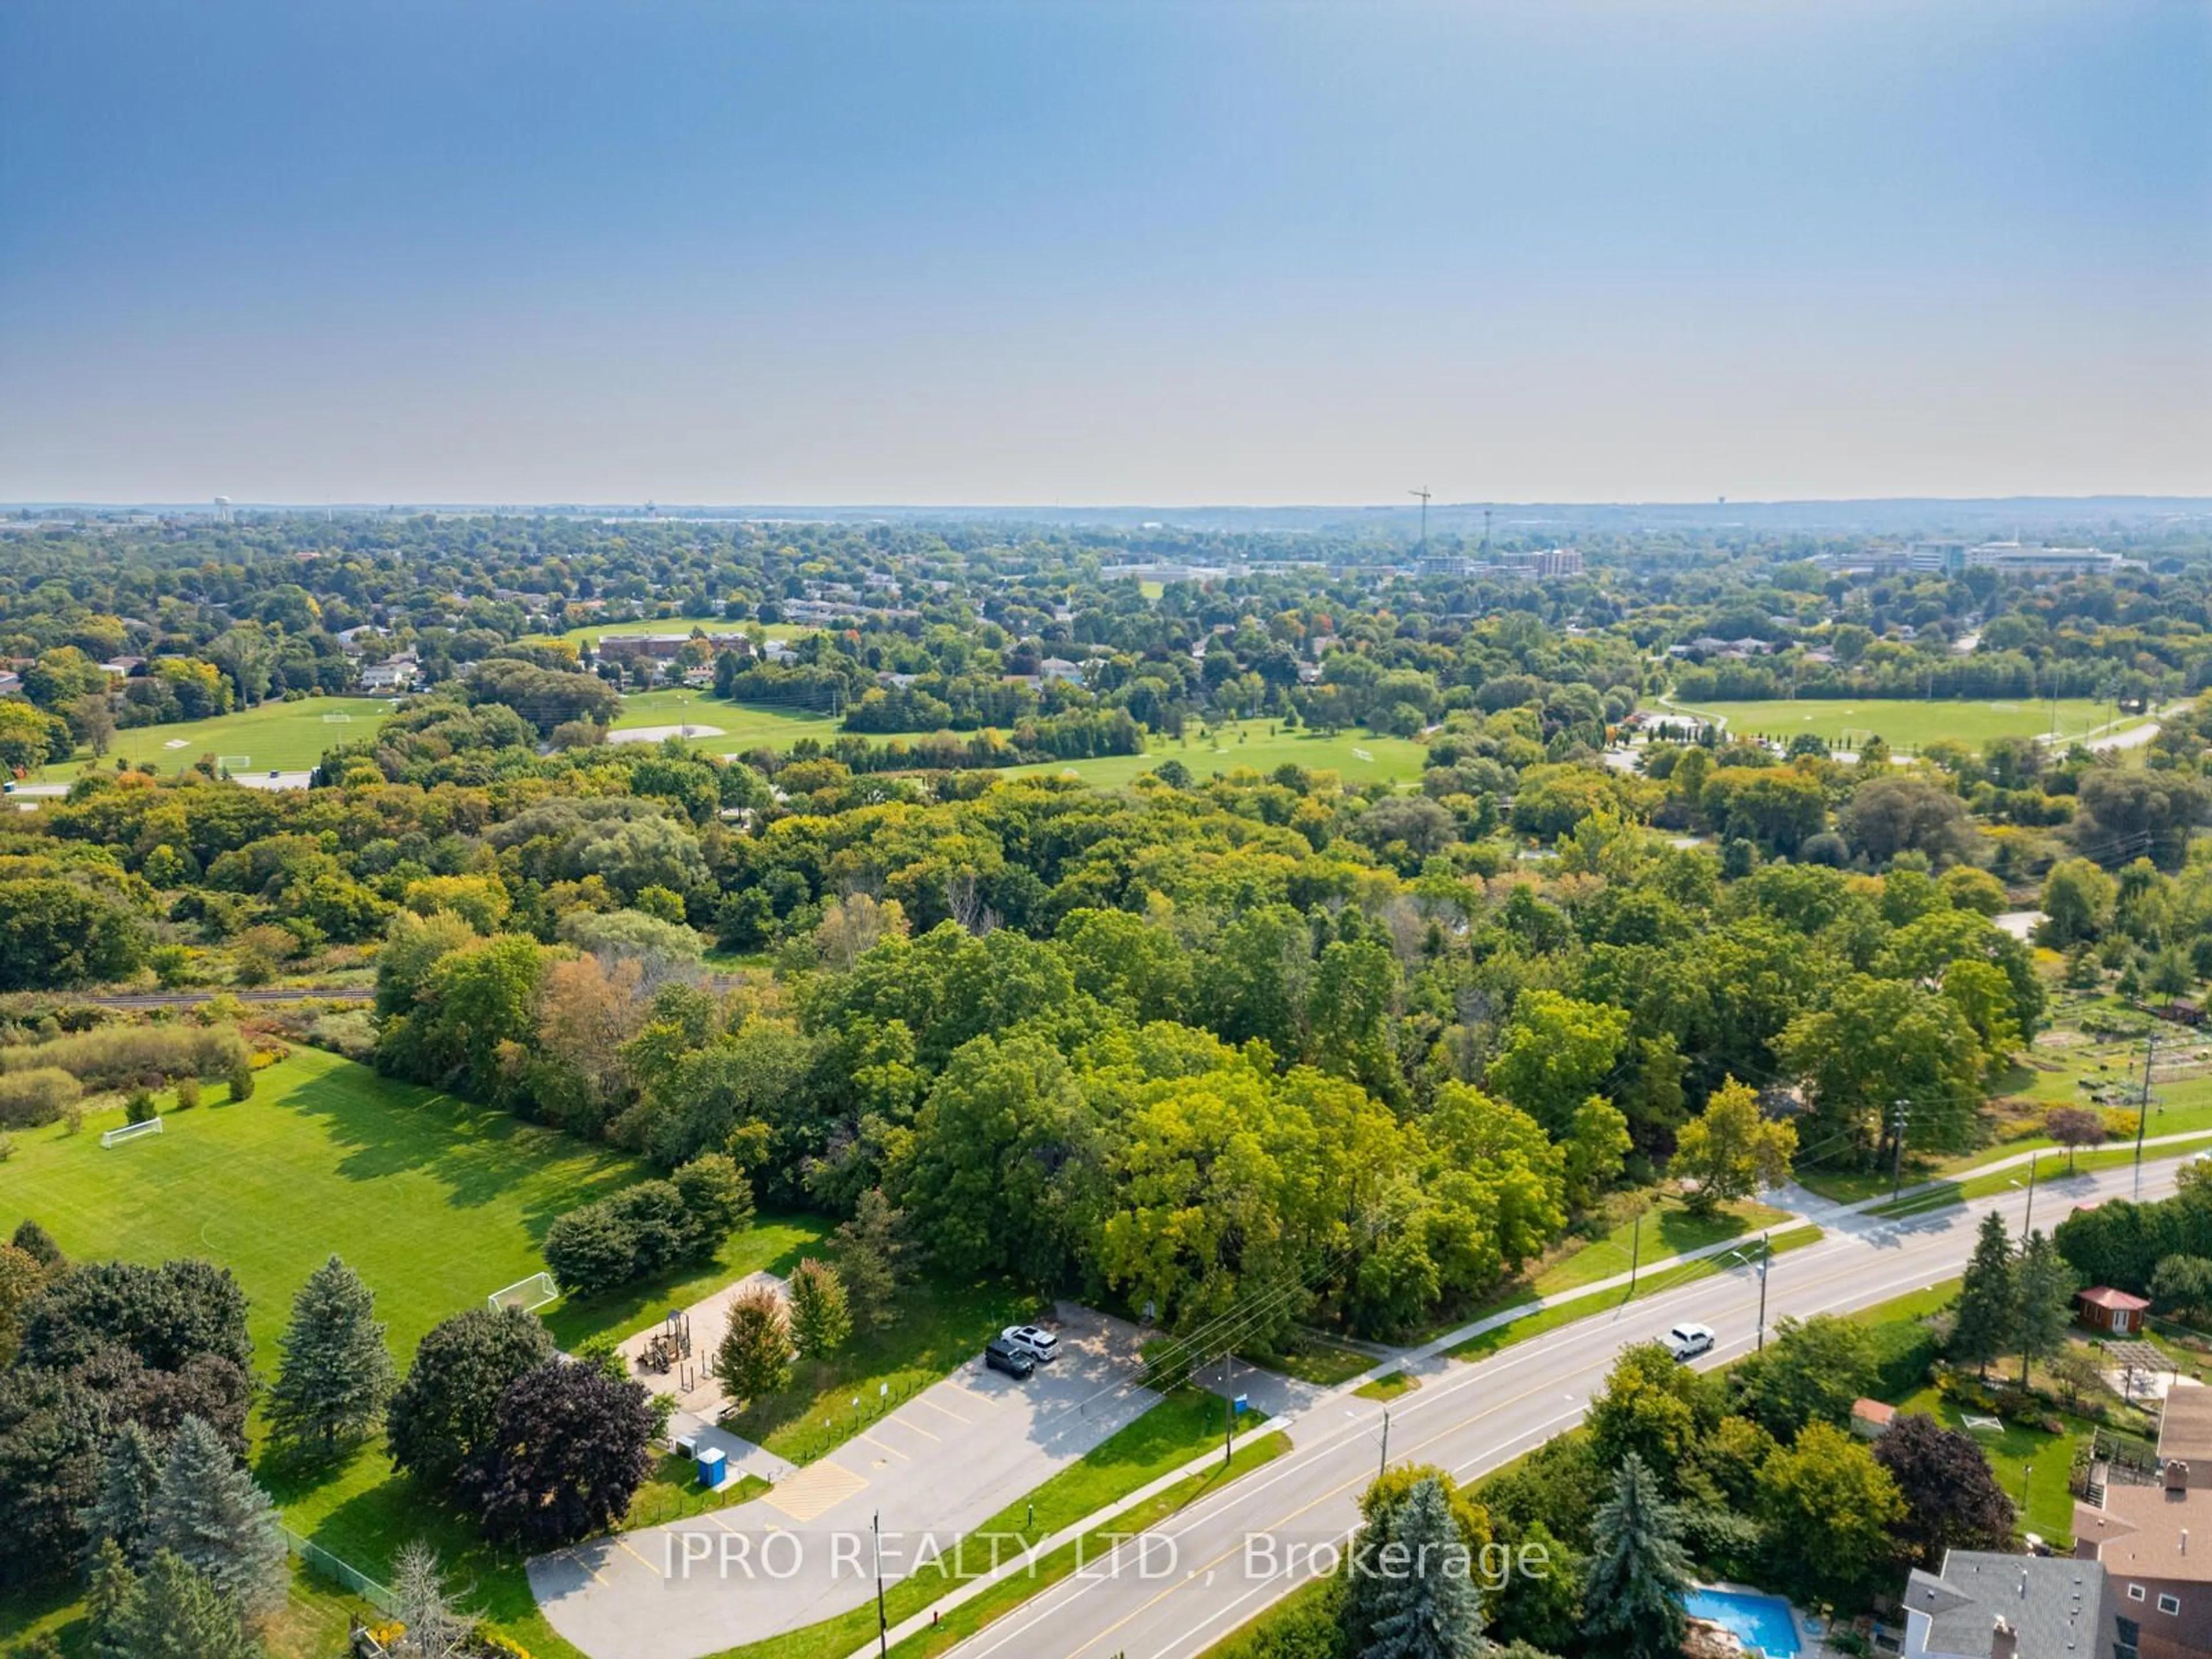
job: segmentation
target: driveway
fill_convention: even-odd
[[[984,1369],[978,1357],[760,1498],[729,1509],[553,1553],[529,1563],[531,1589],[558,1633],[595,1659],[692,1659],[830,1618],[871,1601],[875,1594],[872,1518],[881,1516],[885,1582],[933,1570],[927,1562],[1139,1415],[1159,1398],[1131,1381],[1139,1370],[1139,1336],[1131,1326],[1085,1310],[1066,1309],[1059,1358],[1022,1382]],[[1020,1547],[1010,1538],[1001,1545],[1001,1559]]]

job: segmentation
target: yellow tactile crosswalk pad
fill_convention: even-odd
[[[801,1522],[810,1522],[847,1498],[865,1489],[868,1483],[863,1476],[827,1459],[810,1465],[773,1488],[763,1499]]]

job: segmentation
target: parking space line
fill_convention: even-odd
[[[964,1425],[970,1423],[969,1419],[931,1400],[925,1395],[916,1397],[913,1403],[925,1407]]]
[[[665,1577],[660,1568],[622,1538],[618,1537],[612,1540],[622,1549],[657,1577]]]
[[[893,1448],[875,1438],[865,1431],[855,1433],[855,1437],[904,1461],[911,1461],[910,1454],[898,1449]]]
[[[915,1433],[933,1442],[942,1443],[942,1438],[939,1435],[923,1428],[899,1415],[896,1415],[882,1419],[884,1426],[897,1426]]]
[[[971,1398],[995,1410],[1000,1403],[993,1397],[969,1388],[955,1378],[949,1377],[943,1380],[944,1385],[955,1389]]]

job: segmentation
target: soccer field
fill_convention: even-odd
[[[331,1252],[340,1254],[374,1291],[393,1352],[404,1360],[431,1324],[544,1267],[538,1243],[557,1214],[638,1180],[649,1172],[632,1158],[436,1092],[388,1079],[357,1063],[306,1047],[258,1075],[254,1097],[234,1105],[210,1086],[201,1108],[166,1115],[163,1133],[103,1150],[99,1132],[122,1121],[120,1111],[92,1115],[74,1137],[58,1125],[15,1133],[18,1151],[4,1167],[4,1223],[36,1217],[73,1259],[205,1257],[233,1268],[252,1303],[251,1326],[261,1365],[271,1366],[293,1294]],[[625,1299],[554,1315],[564,1340],[659,1314],[660,1295],[683,1304],[690,1286],[653,1286],[641,1316]],[[781,1223],[732,1240],[732,1252],[780,1254]],[[718,1268],[704,1276],[717,1283],[732,1275]]]
[[[1680,703],[1674,711],[1723,719],[1729,734],[1759,735],[1785,741],[1800,732],[1813,732],[1837,748],[1854,749],[1869,735],[1880,735],[1895,750],[1918,750],[1940,738],[1952,738],[1977,747],[2001,736],[2038,737],[2053,731],[2053,704],[2048,701],[1936,701],[1910,699],[1808,699]],[[2085,699],[2060,699],[2056,705],[2057,728],[2061,744],[2136,724],[2141,717],[2123,717],[2115,724],[2112,704]],[[1646,711],[1662,720],[1670,710],[1662,703]]]
[[[558,641],[580,645],[602,637],[643,635],[690,635],[695,628],[712,635],[752,631],[757,627],[769,638],[792,641],[817,630],[813,626],[780,623],[763,625],[753,622],[732,622],[719,617],[673,617],[593,623],[554,634],[540,634],[524,636],[529,641]]]
[[[181,771],[204,756],[246,758],[236,769],[298,770],[316,765],[326,748],[372,734],[391,711],[390,701],[368,697],[315,697],[290,702],[269,702],[244,711],[201,720],[127,728],[115,732],[109,756],[97,764],[112,769],[115,757],[155,766],[165,775]],[[88,750],[80,749],[71,761],[45,768],[40,780],[58,782],[71,781],[93,758]]]
[[[703,692],[672,689],[628,694],[611,729],[615,732],[688,726],[715,728],[720,736],[700,736],[692,740],[708,754],[728,754],[767,745],[783,749],[800,738],[811,737],[826,744],[838,733],[839,721],[826,714],[725,701]]]
[[[1382,779],[1401,785],[1417,780],[1426,765],[1426,747],[1413,740],[1361,733],[1322,736],[1302,730],[1269,733],[1266,722],[1255,722],[1237,729],[1220,730],[1211,741],[1194,732],[1187,742],[1154,738],[1145,755],[1042,763],[1009,769],[1011,775],[1070,773],[1101,787],[1122,785],[1172,759],[1179,760],[1200,781],[1240,768],[1267,772],[1289,762],[1310,770],[1334,770],[1349,784]]]

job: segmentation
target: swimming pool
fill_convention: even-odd
[[[1795,1659],[1801,1650],[1796,1625],[1787,1602],[1777,1597],[1753,1593],[1701,1588],[1691,1590],[1685,1599],[1685,1609],[1691,1616],[1716,1623],[1771,1659]]]

